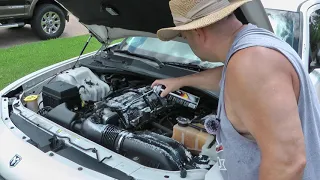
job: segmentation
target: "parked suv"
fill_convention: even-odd
[[[23,27],[27,24],[30,24],[35,34],[41,39],[45,40],[59,37],[63,32],[65,28],[66,22],[69,18],[67,10],[54,0],[0,0],[0,28],[19,28]]]

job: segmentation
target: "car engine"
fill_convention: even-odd
[[[205,168],[209,168],[212,160],[209,155],[203,154],[203,144],[209,144],[213,147],[214,139],[205,131],[201,118],[211,113],[210,107],[216,107],[205,100],[195,109],[190,109],[160,96],[150,87],[151,81],[139,77],[122,75],[108,74],[94,74],[87,68],[82,67],[77,74],[77,68],[65,74],[67,77],[62,74],[55,81],[44,86],[42,91],[43,103],[43,107],[38,113],[52,121],[85,137],[105,147],[145,166],[166,170],[174,171],[179,170],[182,172],[189,169]],[[85,80],[83,74],[87,75]],[[87,93],[94,93],[94,96]]]
[[[168,104],[165,99],[161,99],[153,90],[151,87],[143,87],[141,88],[124,90],[121,95],[109,98],[105,101],[107,107],[116,112],[121,116],[121,124],[124,128],[129,129],[127,128],[137,127],[141,126],[146,123],[150,120],[154,118],[154,116],[163,110]]]

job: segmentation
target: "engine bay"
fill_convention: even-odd
[[[26,106],[46,118],[102,146],[136,162],[142,165],[153,168],[171,171],[179,171],[183,174],[186,170],[195,169],[210,169],[216,160],[214,152],[208,151],[215,145],[215,137],[206,132],[202,118],[213,113],[216,106],[216,102],[213,98],[196,91],[187,91],[200,97],[199,105],[195,109],[189,108],[167,98],[160,97],[151,86],[154,79],[130,75],[114,74],[98,74],[85,67],[81,67],[65,71],[43,86],[41,94],[42,101],[38,104],[38,108],[34,108],[30,102],[26,102]]]

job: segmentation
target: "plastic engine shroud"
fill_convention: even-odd
[[[110,86],[101,80],[88,68],[84,67],[78,67],[80,68],[71,69],[67,71],[62,74],[60,74],[56,77],[56,81],[63,81],[76,86],[79,88],[80,96],[81,94],[81,99],[85,101],[96,101],[94,102],[101,101],[110,91]]]

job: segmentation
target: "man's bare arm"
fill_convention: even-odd
[[[166,90],[162,93],[162,97],[166,95],[170,92],[174,91],[180,88],[185,86],[194,87],[202,89],[217,91],[219,91],[219,83],[221,78],[223,66],[221,66],[194,74],[176,78],[174,78],[157,80],[151,85],[153,86],[161,84],[166,86]]]
[[[305,166],[306,160],[304,138],[298,111],[296,94],[293,87],[293,77],[296,76],[293,68],[290,63],[284,56],[277,52],[269,49],[258,47],[254,47],[241,51],[234,55],[228,67],[227,73],[226,96],[230,100],[232,108],[250,134],[254,137],[261,151],[261,162],[259,176],[259,180],[301,180]]]
[[[215,68],[211,69],[195,74],[189,75],[184,77],[180,77],[180,80],[184,82],[182,83],[186,85],[184,86],[189,86],[196,87],[202,89],[217,91],[221,88],[219,88],[219,83],[221,79],[223,66],[222,66]]]

